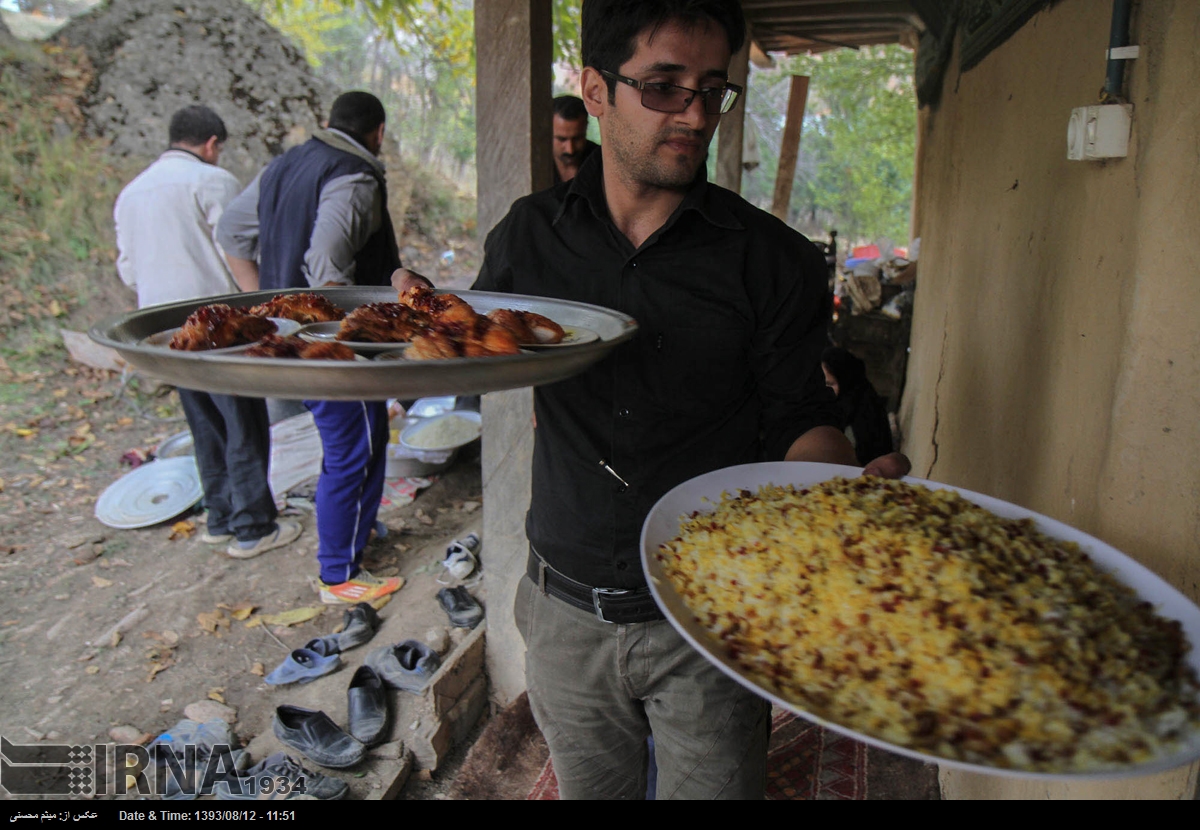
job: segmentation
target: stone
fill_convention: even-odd
[[[153,735],[135,726],[129,725],[122,725],[111,728],[108,732],[108,736],[116,743],[130,745],[144,745],[153,739]]]
[[[449,633],[445,627],[429,629],[425,634],[424,643],[440,655],[445,655],[450,647],[450,642]]]
[[[237,709],[231,706],[214,700],[206,699],[187,704],[184,709],[184,717],[202,723],[213,720],[222,720],[231,725],[237,722]]]

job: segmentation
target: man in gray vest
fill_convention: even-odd
[[[231,202],[218,226],[218,236],[235,277],[245,290],[321,287],[335,285],[389,285],[392,272],[401,265],[387,205],[385,171],[379,157],[385,129],[384,105],[372,94],[358,91],[340,95],[331,108],[328,128],[271,162],[247,189]],[[323,459],[316,497],[320,599],[329,604],[371,601],[400,589],[399,578],[376,578],[360,567],[364,549],[375,524],[383,489],[389,421],[384,401],[351,402],[306,400],[322,439]]]

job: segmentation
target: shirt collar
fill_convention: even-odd
[[[744,226],[721,200],[714,198],[715,192],[707,180],[707,170],[703,165],[693,182],[689,185],[682,202],[665,224],[663,230],[672,226],[685,211],[694,210],[712,225],[730,230],[743,230]],[[561,205],[553,220],[555,225],[565,213],[569,205],[577,199],[582,199],[588,204],[595,218],[608,221],[609,217],[603,186],[603,170],[602,153],[598,151],[589,154],[569,184]]]
[[[356,140],[342,131],[331,128],[314,131],[313,138],[335,148],[359,157],[371,164],[381,176],[387,174],[382,161]]]
[[[206,164],[210,164],[195,153],[182,147],[169,147],[159,158],[176,157],[180,157]]]

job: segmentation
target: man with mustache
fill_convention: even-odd
[[[742,90],[728,81],[729,62],[746,35],[737,0],[585,0],[582,9],[582,99],[600,126],[602,143],[570,181],[519,200],[486,240],[484,265],[474,288],[588,302],[627,313],[639,323],[639,336],[582,375],[534,390],[536,422],[531,499],[526,524],[531,554],[515,602],[516,622],[526,642],[526,678],[532,710],[549,747],[562,798],[633,799],[646,797],[649,735],[654,738],[658,798],[763,798],[770,705],[720,672],[681,638],[655,606],[640,565],[640,529],[649,510],[667,490],[702,473],[746,462],[781,459],[856,464],[819,366],[831,304],[823,252],[783,223],[706,180],[704,160],[717,125]],[[894,477],[909,471],[905,456],[890,454],[872,461],[865,470]],[[400,288],[422,279],[398,270],[392,280]]]
[[[588,123],[588,114],[582,100],[572,94],[554,97],[552,127],[555,184],[572,179],[583,162],[599,146],[586,138]]]

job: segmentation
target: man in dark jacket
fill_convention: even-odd
[[[385,112],[380,100],[367,92],[348,92],[334,101],[327,128],[272,162],[228,207],[218,226],[218,237],[239,286],[246,290],[318,287],[334,285],[388,285],[392,271],[401,265],[387,205],[385,170],[378,158],[385,130]],[[321,436],[324,454],[316,497],[321,599],[328,604],[370,601],[398,590],[402,580],[376,578],[361,568],[363,551],[375,524],[383,488],[389,420],[384,402],[306,401]]]

